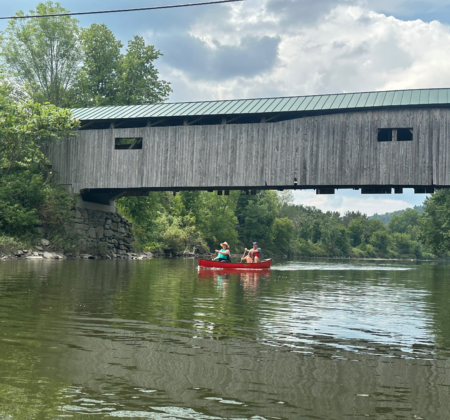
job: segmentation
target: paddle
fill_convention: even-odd
[[[241,262],[243,258],[244,258],[247,251],[245,249],[242,259],[241,257]]]

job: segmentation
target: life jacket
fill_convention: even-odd
[[[255,257],[259,257],[257,258],[260,259],[260,250],[261,252],[260,248],[257,248],[257,251],[252,253],[252,257],[254,261]]]

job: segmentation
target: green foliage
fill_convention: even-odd
[[[350,238],[351,243],[354,247],[368,243],[369,239],[375,231],[384,231],[385,227],[379,219],[369,219],[364,215],[354,219],[349,223],[348,227]]]
[[[20,175],[16,174],[0,177],[0,231],[8,235],[20,238],[30,235],[36,235],[37,231],[36,228],[40,223],[37,206],[44,201],[44,195],[41,186],[43,177],[26,172]]]
[[[180,252],[185,251],[189,251],[193,246],[198,245],[196,246],[202,245],[202,238],[200,232],[197,231],[195,224],[195,218],[189,216],[179,217],[163,214],[159,220],[162,242],[164,245],[162,249]]]
[[[401,258],[419,258],[431,256],[417,240],[420,229],[417,216],[417,210],[404,211],[405,215],[397,215],[398,219],[394,218],[390,228],[397,230],[402,229],[408,233],[393,232],[384,225],[380,219],[370,218],[359,212],[348,212],[341,216],[337,213],[329,212],[325,213],[312,207],[289,205],[280,206],[279,217],[288,217],[294,225],[292,253],[308,256],[348,256],[360,258],[366,257]]]
[[[112,105],[116,103],[118,70],[121,54],[122,43],[116,39],[111,30],[104,24],[93,24],[88,28],[81,30],[80,40],[83,53],[83,66],[80,70],[76,78],[75,87],[77,98],[77,105],[82,106],[99,106]]]
[[[391,236],[384,230],[379,230],[374,232],[370,238],[370,242],[375,248],[384,253],[387,252],[389,247],[391,243]]]
[[[74,250],[77,246],[79,235],[75,232],[74,225],[75,223],[70,211],[75,207],[76,201],[73,196],[69,195],[62,186],[50,180],[50,182],[41,182],[40,187],[43,198],[41,202],[37,204],[36,208],[38,213],[40,222],[46,235],[52,242],[56,248],[64,250]]]
[[[349,235],[346,228],[342,224],[333,222],[332,218],[331,220],[321,226],[321,243],[322,247],[326,250],[329,255],[334,256],[340,256],[347,255],[350,249]]]
[[[105,24],[92,24],[88,29],[82,29],[80,38],[83,55],[83,66],[76,75],[75,88],[75,101],[77,106],[133,105],[160,102],[166,100],[171,90],[169,83],[159,78],[159,74],[153,63],[163,54],[150,45],[146,45],[142,37],[135,36],[133,40],[129,41],[127,50],[125,54],[121,53],[122,44]]]
[[[119,212],[133,222],[133,232],[136,240],[135,245],[136,249],[161,250],[162,245],[161,242],[160,227],[157,220],[161,212],[164,212],[164,193],[156,192],[151,192],[148,197],[124,197],[116,201]]]
[[[66,193],[64,189],[52,180],[52,175],[46,165],[47,162],[41,150],[43,142],[52,141],[71,134],[77,123],[72,117],[70,111],[58,108],[50,104],[41,105],[30,101],[22,103],[6,101],[0,105],[0,235],[17,238],[30,243],[44,233],[60,248],[71,248],[76,241],[70,211],[75,201]]]
[[[420,232],[420,239],[432,252],[440,256],[448,256],[450,249],[450,191],[442,189],[437,191],[425,200],[423,213],[419,216]]]
[[[1,44],[2,51],[1,55],[6,65],[9,75],[15,79],[28,97],[38,102],[49,102],[58,106],[64,106],[69,104],[69,91],[80,63],[81,54],[78,39],[79,28],[77,20],[67,16],[51,18],[37,18],[10,20]],[[44,14],[67,13],[68,11],[59,4],[49,1],[45,3],[39,3],[35,10],[31,10],[30,14]],[[15,15],[23,15],[23,11],[18,11]]]
[[[169,93],[172,91],[168,82],[159,79],[159,74],[154,65],[154,61],[158,59],[162,54],[151,45],[146,45],[143,37],[136,36],[129,42],[126,54],[120,58],[119,65],[118,91],[117,95],[116,104],[125,105],[134,105],[161,102],[168,98]]]
[[[294,225],[292,221],[287,218],[276,218],[273,224],[272,230],[273,232],[273,245],[272,247],[277,253],[288,254],[292,253],[292,242],[294,231]]]
[[[353,212],[355,211],[347,211],[341,218],[342,222],[344,225],[344,226],[348,227],[351,222],[356,219],[365,218],[367,217],[362,213],[359,211]]]
[[[397,210],[399,211],[390,212],[379,215],[377,213],[369,217],[369,219],[380,219],[384,225],[387,225],[392,217],[392,216],[396,215],[400,215],[407,210]],[[423,206],[419,206],[417,205],[413,207],[413,210],[416,210],[420,215],[424,209]]]
[[[55,183],[44,181],[44,175],[27,171],[19,171],[0,177],[0,233],[12,237],[30,242],[42,235],[41,228],[45,231],[46,236],[61,248],[74,246],[68,242],[76,240],[76,236],[73,232],[73,220],[69,214],[74,205],[74,199],[65,192],[63,188]]]
[[[200,192],[199,201],[200,206],[194,212],[199,230],[203,235],[204,241],[210,249],[216,249],[219,243],[224,241],[228,242],[232,250],[236,250],[238,243],[238,235],[236,228],[238,221],[235,215],[236,209],[236,204],[240,193],[232,191],[229,196],[220,196],[206,192]],[[191,207],[195,209],[196,205]]]
[[[58,108],[53,105],[47,104],[43,105],[29,101],[22,103],[4,103],[0,105],[0,173],[9,173],[13,167],[42,167],[46,160],[40,148],[44,142],[53,141],[72,134],[78,122],[73,119],[70,110]]]
[[[0,252],[8,252],[16,250],[25,247],[23,243],[14,238],[4,235],[0,235]]]
[[[132,105],[161,102],[167,99],[171,89],[169,83],[160,79],[158,71],[155,67],[155,61],[163,54],[151,45],[146,45],[143,37],[136,36],[129,41],[125,54],[121,53],[122,44],[105,24],[93,24],[88,28],[80,28],[77,20],[67,16],[36,18],[11,20],[1,38],[1,55],[6,75],[15,82],[11,85],[0,83],[0,97],[4,88],[19,87],[21,96],[42,103],[48,102],[58,106],[72,107],[79,106]],[[39,4],[30,14],[57,14],[70,12],[58,3],[48,2]],[[23,15],[23,11],[18,11],[16,15]]]
[[[387,225],[387,227],[391,233],[410,233],[415,225],[416,227],[418,223],[419,213],[418,211],[410,208],[401,213],[397,215],[393,215]]]
[[[398,225],[399,220],[408,233],[391,232],[379,219],[370,219],[359,212],[348,212],[342,216],[337,212],[323,212],[317,208],[291,204],[293,199],[286,194],[278,194],[273,191],[260,191],[255,195],[249,195],[239,191],[230,191],[228,196],[202,191],[184,191],[174,197],[171,193],[152,193],[147,197],[132,197],[119,199],[119,210],[134,222],[133,228],[140,247],[147,250],[182,252],[186,250],[191,251],[194,246],[199,250],[217,249],[220,242],[227,241],[231,246],[231,254],[239,254],[255,240],[266,254],[300,255],[316,257],[335,256],[399,258],[420,258],[431,255],[416,239],[412,234],[416,234],[419,229],[416,209],[406,213],[399,219],[394,218],[391,227]]]
[[[133,229],[139,248],[156,251],[175,251],[179,252],[187,250],[191,251],[194,246],[203,252],[218,246],[218,242],[227,241],[232,248],[237,246],[238,240],[235,228],[237,220],[234,214],[238,192],[233,192],[228,196],[220,196],[205,192],[183,192],[173,198],[170,193],[150,193],[148,197],[125,197],[118,200],[119,211],[134,222]]]
[[[255,195],[247,195],[241,192],[238,198],[236,210],[236,214],[238,221],[238,228],[239,238],[241,242],[249,247],[252,242],[257,241],[259,245],[269,251],[274,251],[272,245],[272,226],[278,214],[279,206],[277,192],[264,190]]]

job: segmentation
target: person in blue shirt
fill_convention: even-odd
[[[215,252],[219,255],[213,260],[220,262],[231,262],[230,255],[229,246],[227,242],[224,242],[220,244],[222,248],[219,252],[219,250],[215,250]]]

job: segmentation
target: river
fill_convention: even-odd
[[[436,263],[322,260],[276,261],[271,272],[221,273],[217,271],[198,271],[196,260],[155,259],[145,261],[9,261],[0,263],[0,419],[71,419],[108,418],[217,420],[222,419],[414,419],[441,420],[449,418],[450,404],[450,265]]]

